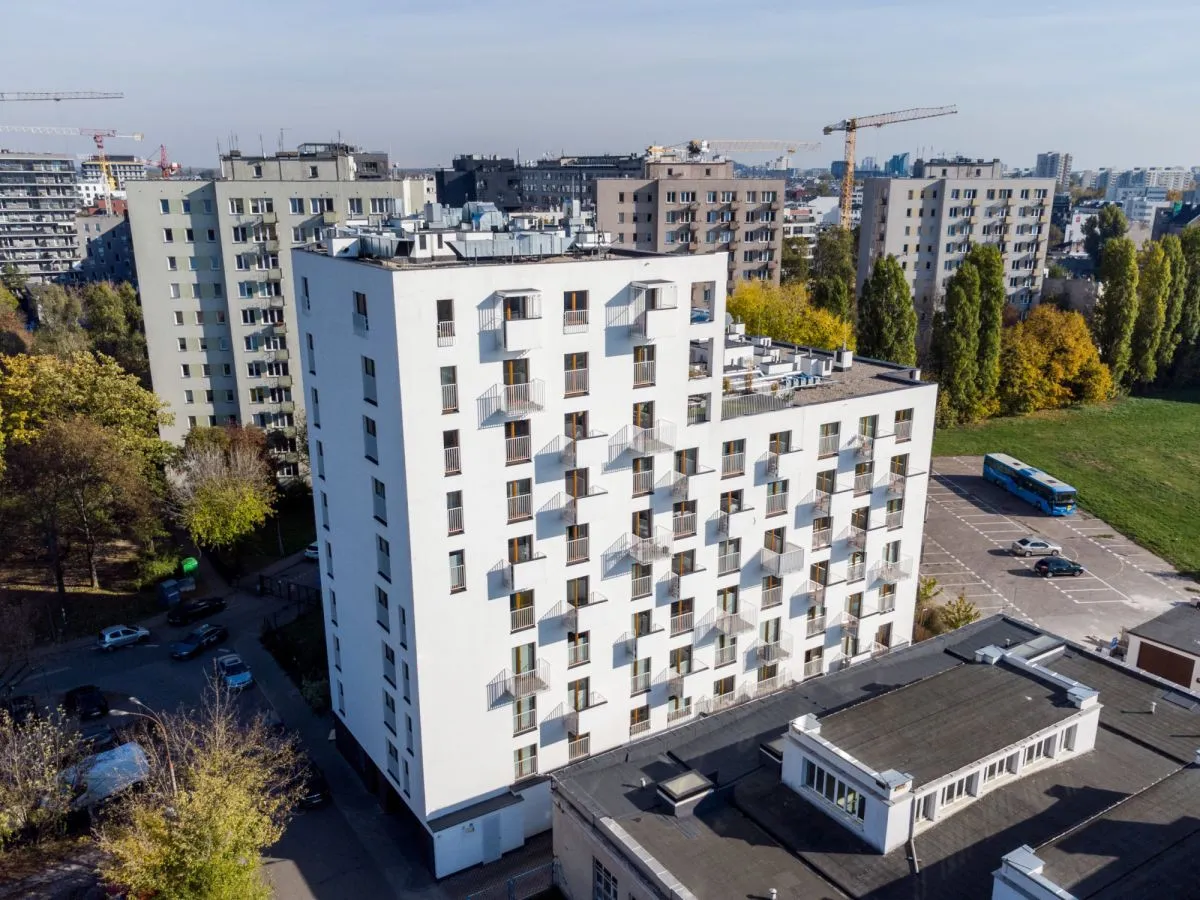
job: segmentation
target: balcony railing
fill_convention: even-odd
[[[656,560],[665,558],[671,554],[672,535],[663,528],[655,528],[652,537],[641,537],[630,534],[627,549],[628,554],[637,562],[643,564],[648,564]]]
[[[904,497],[906,489],[907,476],[902,474],[893,473],[889,475],[887,490],[888,495],[894,497]]]
[[[644,495],[652,493],[654,489],[654,474],[653,470],[646,470],[633,472],[633,494],[636,496]]]
[[[509,417],[523,416],[543,409],[545,404],[544,397],[544,382],[538,378],[524,383],[499,385],[500,411]]]
[[[630,689],[631,697],[650,691],[651,677],[649,672],[641,672],[631,675],[630,680]]]
[[[631,583],[631,594],[633,600],[652,595],[652,575],[633,577]]]
[[[563,333],[579,333],[588,331],[589,319],[589,312],[586,308],[577,310],[565,310],[563,314]]]
[[[754,510],[749,507],[742,507],[719,512],[717,519],[717,533],[721,536],[727,538],[740,537],[747,533],[754,523]]]
[[[889,595],[881,595],[879,599],[878,612],[885,613],[894,612],[896,600],[894,593]]]
[[[846,538],[851,547],[862,552],[865,548],[867,537],[867,530],[861,527],[851,526],[846,533]]]
[[[788,659],[792,656],[792,640],[791,635],[785,632],[781,632],[776,640],[770,640],[760,639],[755,648],[757,662],[759,666],[775,663]]]
[[[851,445],[855,452],[856,457],[860,459],[867,460],[873,459],[874,455],[875,438],[870,435],[860,433],[851,438]]]
[[[603,465],[608,461],[608,453],[606,444],[603,439],[608,435],[598,432],[593,432],[588,434],[564,435],[564,442],[562,452],[562,460],[565,465],[572,468],[590,468]]]
[[[444,449],[444,467],[446,475],[461,474],[460,453],[460,447],[448,447]]]
[[[832,528],[824,528],[822,529],[817,529],[813,531],[812,548],[814,551],[830,547],[832,543]]]
[[[452,321],[443,321],[437,323],[437,328],[436,332],[437,338],[437,345],[442,347],[455,345],[455,323]]]
[[[897,442],[905,442],[911,440],[912,432],[912,420],[895,421],[895,438]]]
[[[737,650],[736,645],[718,646],[715,651],[714,660],[714,666],[719,667],[730,664],[736,661],[737,657]]]
[[[823,658],[817,657],[805,661],[803,667],[803,678],[809,678],[822,674],[823,670]]]
[[[564,394],[569,397],[587,394],[589,390],[589,371],[586,367],[579,369],[566,370],[564,373],[565,379]]]
[[[745,468],[745,456],[744,452],[737,452],[723,455],[721,462],[721,473],[722,477],[731,477],[744,474]]]
[[[569,761],[574,761],[585,757],[590,754],[590,734],[585,734],[569,740],[568,745],[568,749]]]
[[[634,370],[633,383],[634,387],[652,386],[655,384],[656,370],[656,362],[652,360],[648,361],[634,362]]]
[[[650,427],[631,426],[632,431],[630,445],[635,452],[644,455],[673,451],[675,442],[675,425],[667,420],[658,419]]]
[[[528,435],[505,438],[505,456],[507,465],[525,463],[531,461],[531,439]]]
[[[532,516],[532,498],[531,494],[521,494],[507,497],[507,506],[508,522],[511,523],[531,518]]]
[[[876,567],[876,576],[879,581],[886,583],[895,583],[912,577],[913,564],[911,557],[903,557],[894,561],[883,561]]]
[[[853,582],[864,580],[866,572],[866,564],[864,560],[863,562],[849,563],[847,574],[847,582]]]
[[[823,607],[825,603],[827,589],[827,585],[822,582],[810,579],[807,584],[806,591],[810,604],[815,607]]]
[[[651,727],[651,722],[647,719],[636,723],[631,724],[629,729],[630,737],[634,737],[645,733],[649,731]]]
[[[718,560],[718,575],[726,575],[740,570],[740,563],[741,555],[740,550],[719,555]]]
[[[546,572],[546,557],[539,553],[526,559],[508,563],[504,571],[506,585],[510,591],[531,590],[545,582]]]
[[[836,455],[839,451],[840,439],[840,434],[829,434],[821,435],[819,439],[818,452],[818,457],[828,457]]]
[[[737,612],[730,612],[717,608],[714,625],[718,631],[727,635],[734,635],[755,629],[756,611],[752,604],[742,601]]]
[[[771,493],[767,495],[766,510],[766,515],[771,516],[786,513],[788,509],[788,491]]]
[[[589,558],[589,537],[582,537],[581,538],[571,539],[567,541],[567,563],[575,563],[585,561]]]
[[[590,660],[590,642],[568,643],[568,665],[572,667],[588,663]]]
[[[694,536],[696,533],[696,513],[684,513],[674,515],[672,520],[673,530],[673,537],[677,539]]]
[[[536,757],[527,757],[519,759],[514,762],[514,780],[518,781],[522,779],[530,777],[537,774],[537,761]]]
[[[594,591],[582,596],[568,599],[562,612],[563,624],[568,632],[578,633],[584,630],[580,625],[580,611],[607,602],[607,596]]]
[[[769,588],[763,589],[761,600],[761,608],[766,609],[773,608],[781,605],[783,598],[783,590],[782,585],[777,585]]]
[[[462,507],[455,507],[447,509],[448,517],[448,534],[453,535],[462,533],[464,529],[463,511]]]
[[[365,337],[369,334],[369,321],[368,316],[357,312],[352,312],[352,325],[354,334]]]
[[[456,384],[441,385],[442,393],[442,409],[443,413],[450,413],[458,411],[458,393]]]
[[[848,612],[844,612],[837,616],[835,624],[840,626],[844,634],[857,636],[859,632],[860,618]]]
[[[891,510],[886,513],[885,520],[887,529],[897,529],[902,527],[903,523],[903,510]]]
[[[779,690],[791,683],[791,678],[788,672],[784,671],[778,671],[775,675],[765,678],[760,678],[751,688],[755,697],[761,697]]]
[[[828,515],[830,511],[832,503],[832,494],[828,491],[816,489],[809,495],[808,500],[812,505],[814,515]]]
[[[821,616],[810,617],[806,619],[806,636],[811,638],[824,632],[826,627],[826,616],[820,615]]]
[[[506,684],[507,693],[514,698],[519,699],[530,696],[548,690],[550,686],[549,674],[550,668],[544,660],[538,660],[535,666],[530,670],[509,675]]]
[[[533,730],[537,727],[536,710],[524,710],[519,712],[515,712],[513,716],[513,732],[514,736],[522,734]]]
[[[691,575],[705,571],[704,567],[694,566],[680,571],[671,571],[668,582],[670,596],[678,598],[684,596],[686,585],[685,580]]]
[[[692,631],[694,627],[694,612],[687,612],[670,618],[670,635],[675,636]]]
[[[465,590],[466,586],[465,571],[465,566],[450,566],[450,590],[453,591]]]
[[[673,498],[680,499],[685,499],[689,496],[690,480],[689,476],[676,472],[671,473],[671,493]]]
[[[699,711],[704,714],[711,714],[737,705],[749,699],[748,694],[743,690],[733,690],[725,693],[715,695],[710,699],[704,699],[699,705]]]
[[[689,701],[687,704],[668,709],[667,720],[669,723],[679,721],[691,717],[694,713],[694,707]]]
[[[510,626],[511,631],[515,632],[533,627],[535,623],[534,607],[532,605],[510,610],[510,617],[511,621]]]
[[[777,577],[802,570],[804,563],[804,555],[803,548],[789,542],[785,542],[779,551],[764,547],[761,552],[761,560],[764,570]]]
[[[869,493],[872,489],[872,477],[870,472],[856,474],[854,477],[853,490],[855,495],[861,495]]]

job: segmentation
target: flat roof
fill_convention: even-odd
[[[1200,656],[1200,607],[1180,603],[1160,615],[1129,630],[1129,633],[1194,656]]]
[[[1068,701],[1065,689],[1019,671],[1001,662],[995,665],[968,663],[820,719],[822,737],[878,772],[893,768],[914,776],[914,787],[939,779],[1071,717],[1079,710]]]

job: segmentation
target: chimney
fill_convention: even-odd
[[[844,346],[834,352],[834,368],[839,371],[845,371],[851,369],[853,362],[853,352],[846,347]]]

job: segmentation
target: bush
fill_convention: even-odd
[[[331,704],[330,686],[327,680],[313,679],[306,679],[301,683],[300,690],[301,695],[316,714],[321,715],[329,711]]]
[[[142,590],[152,587],[162,580],[172,577],[178,570],[179,552],[161,553],[149,551],[138,561],[136,589]]]

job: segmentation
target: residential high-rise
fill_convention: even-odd
[[[1064,191],[1069,190],[1072,159],[1071,154],[1052,151],[1038,154],[1034,171],[1034,177],[1041,178],[1051,178],[1055,180],[1057,190]]]
[[[936,392],[911,369],[753,339],[725,318],[726,255],[580,251],[562,234],[458,234],[425,249],[398,232],[341,229],[324,243],[293,251],[301,368],[305,388],[335,722],[338,742],[380,792],[418,820],[438,876],[491,860],[551,825],[547,771],[900,646],[911,639]]]
[[[739,281],[760,278],[778,282],[782,242],[781,213],[787,180],[735,178],[732,161],[721,158],[697,161],[666,158],[646,160],[644,179],[600,179],[596,181],[597,226],[600,231],[613,234],[617,246],[653,253],[695,253],[728,252],[727,290],[731,291]]]
[[[154,391],[165,401],[176,420],[162,432],[165,439],[178,443],[192,426],[235,423],[265,427],[282,477],[297,474],[295,428],[303,409],[303,398],[293,390],[294,367],[289,355],[297,353],[290,248],[321,238],[328,227],[341,221],[379,221],[395,211],[402,182],[389,180],[386,155],[362,152],[343,144],[304,144],[297,150],[264,157],[231,152],[221,158],[221,177],[214,180],[166,179],[128,183],[128,206]]]
[[[129,282],[136,286],[136,271],[133,256],[131,232],[125,200],[108,198],[106,202],[80,211],[76,219],[76,231],[80,242],[81,258],[73,277],[80,281],[98,281]]]
[[[898,259],[912,289],[919,320],[919,337],[927,341],[935,309],[940,307],[947,282],[974,243],[995,243],[1002,253],[1009,303],[1026,310],[1040,296],[1055,181],[1047,178],[1004,178],[999,161],[952,160],[917,161],[912,179],[867,179],[865,183],[857,278],[859,292],[878,259],[891,255]]]
[[[146,180],[146,160],[130,155],[106,155],[109,173],[115,181],[118,190],[123,190],[129,182]],[[80,181],[86,183],[96,183],[104,180],[103,170],[98,157],[94,156],[81,162]]]
[[[57,281],[66,277],[78,263],[80,256],[75,220],[80,208],[75,157],[57,154],[30,153],[0,149],[0,268],[12,264],[33,282]]]

